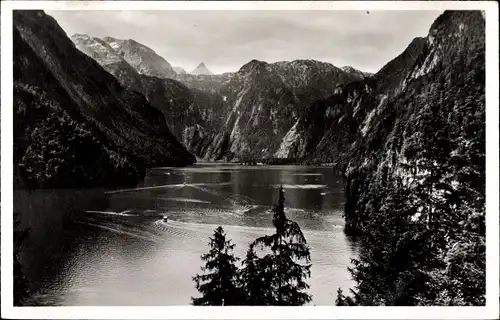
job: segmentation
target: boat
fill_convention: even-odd
[[[168,222],[168,216],[163,216],[163,222]]]

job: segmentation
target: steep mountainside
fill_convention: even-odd
[[[390,168],[389,173],[406,176],[408,166],[412,168],[411,175],[434,174],[433,166],[451,170],[447,174],[455,180],[452,185],[459,181],[464,185],[472,182],[474,186],[469,186],[468,197],[472,196],[481,191],[484,186],[485,164],[485,34],[484,19],[479,11],[447,11],[434,22],[419,54],[412,65],[398,81],[397,88],[386,86],[387,94],[380,96],[378,105],[369,111],[362,124],[355,147],[351,151],[347,171],[352,180],[351,185],[354,198],[360,194],[362,190],[356,190],[359,177],[367,175],[371,179],[378,179],[383,168]],[[364,201],[357,201],[356,208],[346,208],[346,214],[363,211]],[[353,228],[359,228],[361,221],[353,222],[348,220]],[[429,160],[432,164],[430,169],[426,166]],[[480,201],[481,197],[475,197],[474,201]]]
[[[101,40],[109,44],[110,47],[114,49],[116,53],[123,57],[129,64],[141,74],[163,78],[174,78],[177,73],[176,73],[172,67],[164,58],[157,54],[154,50],[131,39],[127,40],[118,39],[111,37],[106,37]]]
[[[347,232],[360,235],[364,241],[378,246],[369,246],[355,263],[353,275],[357,283],[354,296],[339,303],[363,305],[484,305],[486,283],[485,200],[485,23],[480,11],[446,11],[433,24],[426,39],[416,39],[405,52],[374,76],[377,82],[370,84],[364,81],[343,90],[339,96],[319,105],[315,112],[335,108],[335,103],[357,112],[347,116],[354,138],[336,146],[344,152],[343,165],[346,169],[346,191],[345,216]],[[332,135],[326,129],[320,139],[333,139]],[[346,124],[338,117],[326,120],[332,123]]]
[[[170,132],[160,112],[151,106],[141,94],[123,88],[114,77],[101,68],[95,61],[78,50],[53,18],[40,11],[14,11],[14,159],[16,168],[15,177],[16,185],[25,185],[35,187],[74,187],[134,183],[142,176],[145,166],[172,165],[183,165],[193,163],[194,159]]]
[[[330,64],[311,60],[298,60],[290,62],[279,62],[270,64],[262,61],[253,60],[241,68],[219,91],[226,105],[225,125],[210,147],[205,157],[211,159],[224,159],[228,160],[246,158],[270,158],[280,156],[280,143],[289,130],[293,130],[294,125],[301,117],[307,106],[320,97],[325,97],[333,93],[336,86],[360,79],[358,76],[347,73]]]
[[[190,89],[180,82],[172,79],[163,79],[145,76],[140,76],[144,94],[152,105],[162,111],[165,116],[168,125],[174,134],[190,152],[201,158],[204,154],[215,133],[222,123],[221,115],[223,101],[220,96],[195,89]]]

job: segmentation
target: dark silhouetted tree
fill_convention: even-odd
[[[310,251],[305,238],[298,224],[291,220],[287,219],[284,210],[284,204],[285,198],[283,188],[279,188],[279,201],[274,207],[273,211],[274,213],[273,222],[276,232],[272,235],[268,235],[258,238],[252,243],[251,248],[255,247],[259,247],[263,250],[267,251],[263,257],[253,258],[250,251],[250,255],[258,281],[254,283],[258,285],[259,298],[252,297],[253,300],[257,299],[261,305],[287,306],[300,306],[311,301],[312,296],[305,291],[310,287],[306,281],[310,274]],[[266,283],[265,287],[261,287],[260,283]]]
[[[214,232],[213,237],[210,238],[210,252],[201,256],[202,260],[206,262],[205,266],[201,268],[205,273],[200,275],[196,275],[193,279],[196,284],[196,288],[202,295],[202,297],[196,298],[192,298],[192,304],[201,306],[204,305],[236,305],[241,304],[241,295],[238,286],[238,269],[235,264],[238,259],[232,253],[235,245],[231,244],[231,240],[227,240],[223,229],[220,225]]]
[[[269,294],[268,285],[264,278],[265,274],[260,265],[257,263],[258,257],[255,252],[253,245],[251,245],[247,252],[245,260],[243,260],[243,267],[240,272],[240,278],[241,288],[245,298],[245,305],[265,305],[270,299]]]

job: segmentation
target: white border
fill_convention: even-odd
[[[37,318],[64,319],[261,319],[390,319],[432,319],[494,319],[499,317],[499,170],[498,86],[498,3],[491,1],[403,1],[399,2],[379,1],[332,1],[262,2],[256,1],[248,2],[230,1],[226,2],[184,1],[144,1],[1,1],[1,93],[1,106],[3,106],[1,116],[1,213],[1,270],[1,315],[5,318],[32,319]],[[486,14],[486,112],[487,116],[486,135],[486,169],[487,247],[486,251],[487,259],[487,307],[389,307],[333,307],[318,307],[194,307],[188,306],[152,307],[13,307],[12,302],[12,254],[12,229],[13,223],[11,214],[13,206],[12,181],[13,157],[12,104],[13,99],[12,68],[12,12],[16,9],[72,10],[444,10],[448,9],[463,10],[484,10]]]

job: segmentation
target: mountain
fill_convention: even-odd
[[[480,11],[445,11],[432,25],[426,38],[416,38],[402,54],[389,63],[371,78],[341,89],[338,95],[316,105],[311,112],[316,119],[328,112],[325,129],[316,131],[312,126],[308,126],[319,142],[316,155],[334,146],[338,153],[328,155],[345,167],[345,232],[361,236],[362,241],[370,244],[354,264],[353,277],[357,282],[348,304],[413,305],[486,305],[486,224],[485,189],[486,185],[485,38],[485,21]],[[343,141],[331,132],[348,129],[351,137]],[[340,104],[342,111],[356,110],[344,115],[336,114]]]
[[[176,73],[171,65],[162,57],[150,48],[131,39],[127,40],[123,40],[110,37],[104,37],[102,40],[107,43],[110,47],[114,49],[116,53],[123,57],[135,70],[141,74],[163,78],[174,78],[177,73]]]
[[[14,34],[14,140],[15,185],[33,187],[78,187],[104,185],[134,184],[143,176],[145,167],[167,165],[185,165],[193,163],[195,159],[170,132],[160,111],[150,105],[143,95],[125,88],[110,74],[91,58],[79,51],[53,18],[40,11],[31,10],[13,12]],[[106,61],[121,63],[114,56],[110,55]]]
[[[185,74],[187,73],[183,68],[179,67],[173,67],[174,71],[178,74]]]
[[[349,74],[330,64],[311,60],[297,60],[289,62],[284,62],[269,63],[257,60],[253,60],[246,64],[223,86],[217,91],[223,98],[226,112],[224,125],[207,151],[205,159],[222,159],[229,160],[247,158],[261,159],[274,157],[279,150],[281,141],[302,115],[308,105],[320,97],[325,97],[333,93],[337,85],[345,84],[360,79],[357,75]]]
[[[191,74],[196,75],[212,75],[213,73],[209,70],[208,69],[202,61],[191,73]]]

